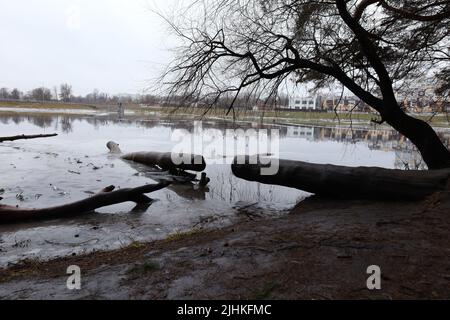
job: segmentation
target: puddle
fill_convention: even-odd
[[[0,143],[0,185],[2,204],[17,205],[24,207],[41,207],[57,205],[85,198],[109,185],[114,185],[119,188],[132,187],[155,182],[122,160],[109,154],[105,146],[108,141],[113,140],[119,143],[124,152],[145,151],[170,152],[177,142],[170,139],[175,129],[185,129],[195,134],[192,122],[179,120],[155,120],[137,121],[117,120],[108,116],[100,117],[67,115],[59,116],[26,116],[22,115],[4,116],[0,115],[0,136],[57,132],[59,136],[53,138]],[[98,213],[74,218],[16,225],[0,226],[0,267],[25,259],[46,259],[64,255],[77,254],[95,249],[111,249],[127,245],[134,241],[146,241],[163,238],[172,233],[193,228],[222,226],[239,219],[253,219],[266,216],[283,214],[304,198],[308,193],[293,189],[243,181],[232,176],[230,165],[222,164],[207,165],[206,172],[211,181],[208,192],[199,192],[185,186],[175,186],[150,194],[156,200],[145,213],[129,213],[135,204],[126,203],[98,209]],[[412,147],[391,130],[357,130],[322,128],[302,126],[271,126],[280,129],[280,157],[319,163],[380,166],[389,168],[420,165],[420,158],[412,151]],[[228,127],[239,127],[244,129],[258,126],[254,124],[229,124],[218,121],[205,121],[202,127],[223,130]],[[443,132],[444,136],[448,139],[448,132]]]

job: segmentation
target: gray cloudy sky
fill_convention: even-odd
[[[0,1],[0,87],[18,88],[25,91],[40,86],[52,87],[65,82],[72,84],[76,95],[89,93],[95,88],[112,94],[119,93],[139,93],[147,86],[148,80],[157,77],[164,64],[171,60],[168,50],[173,44],[167,35],[167,27],[158,16],[151,12],[149,8],[157,8],[166,11],[170,3],[177,0],[80,0],[63,1],[58,0],[22,0],[18,1]]]

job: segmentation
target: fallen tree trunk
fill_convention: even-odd
[[[177,169],[201,172],[206,169],[206,163],[203,157],[204,156],[191,154],[181,154],[166,152],[168,153],[152,152],[137,152],[133,153],[129,153],[121,156],[122,159],[150,166],[158,166],[164,170],[173,171]],[[111,153],[120,154],[122,152],[117,143],[113,141],[108,141],[107,146]]]
[[[68,204],[53,207],[38,209],[28,209],[5,205],[0,205],[0,224],[4,224],[47,219],[62,218],[70,216],[81,215],[102,207],[130,201],[134,202],[138,205],[150,204],[152,200],[144,194],[153,192],[167,187],[170,183],[158,183],[160,184],[147,185],[135,188],[130,188],[113,191],[116,187],[112,186],[106,188],[89,198]]]
[[[151,166],[157,165],[165,170],[176,170],[174,169],[187,170],[200,172],[206,169],[206,164],[204,158],[199,155],[187,154],[177,155],[179,154],[174,155],[171,153],[147,152],[137,152],[124,155],[120,158],[127,160]],[[172,156],[176,157],[180,157],[180,163],[174,163]]]
[[[6,141],[11,141],[31,139],[44,138],[57,136],[58,134],[54,133],[56,134],[48,134],[30,135],[21,135],[6,137],[0,137],[0,143]]]
[[[437,191],[446,189],[450,174],[450,169],[422,171],[408,170],[410,171],[388,169],[373,167],[349,167],[326,164],[315,164],[297,161],[285,160],[279,160],[279,171],[274,175],[261,175],[261,169],[268,166],[260,163],[268,163],[266,159],[262,161],[258,157],[258,164],[249,164],[248,156],[244,164],[238,164],[236,157],[232,166],[232,171],[235,176],[246,180],[269,184],[284,186],[298,189],[319,195],[329,196],[339,198],[360,199],[421,199]]]

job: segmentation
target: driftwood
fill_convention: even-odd
[[[0,143],[2,142],[9,141],[22,140],[27,139],[31,139],[44,138],[57,136],[58,134],[54,133],[56,134],[48,134],[30,135],[21,135],[6,137],[0,137]]]
[[[143,164],[150,166],[158,166],[165,170],[176,170],[174,169],[187,170],[200,172],[206,169],[206,164],[204,158],[198,155],[184,154],[180,155],[183,159],[181,163],[175,164],[172,159],[172,153],[146,152],[137,152],[123,155],[122,159],[131,161]]]
[[[166,183],[157,184],[141,186],[142,187],[122,189],[114,191],[115,187],[111,185],[89,198],[75,202],[53,207],[38,209],[28,209],[5,205],[0,205],[0,224],[4,224],[22,222],[33,220],[41,220],[59,218],[84,214],[91,212],[98,208],[130,201],[136,203],[137,207],[148,206],[152,203],[152,200],[144,194],[153,192],[167,187],[170,183]]]
[[[267,159],[262,161],[258,157],[258,164],[249,164],[248,156],[244,164],[237,164],[237,158],[235,158],[232,168],[233,175],[246,180],[294,188],[319,195],[330,196],[338,198],[369,199],[421,199],[437,191],[446,189],[450,174],[450,169],[422,171],[385,169],[376,167],[349,167],[324,164],[315,164],[297,161],[285,160],[279,160],[279,171],[274,175],[261,175],[261,168],[269,166],[260,163],[267,163]]]
[[[177,169],[182,170],[187,170],[200,172],[206,169],[206,163],[203,157],[204,156],[191,154],[173,154],[169,152],[165,153],[155,152],[137,152],[133,153],[129,153],[121,156],[122,159],[150,166],[158,166],[164,170],[172,171]],[[111,141],[106,144],[108,148],[112,153],[116,153],[118,154],[122,152],[117,143]],[[173,158],[181,159],[180,163],[174,163]]]

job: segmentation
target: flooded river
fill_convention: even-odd
[[[4,116],[0,115],[0,136],[10,136],[20,134],[59,133],[57,137],[51,138],[0,143],[0,191],[1,203],[23,207],[43,207],[66,203],[85,198],[109,185],[120,187],[136,187],[153,181],[119,158],[108,153],[105,144],[111,140],[118,142],[124,152],[145,151],[171,151],[177,142],[172,139],[175,130],[182,129],[196,136],[192,121],[174,120],[149,120],[145,121],[117,120],[107,117],[65,115],[61,116],[26,115]],[[228,224],[239,219],[253,219],[257,217],[284,214],[309,194],[298,190],[243,181],[232,176],[230,164],[207,164],[206,172],[211,181],[208,189],[203,192],[184,186],[173,186],[149,195],[156,200],[145,213],[129,213],[134,203],[126,203],[98,209],[98,213],[68,219],[4,226],[0,226],[0,267],[25,259],[48,258],[64,255],[77,254],[95,249],[111,249],[127,245],[135,241],[146,241],[163,238],[170,234],[196,228],[211,227]],[[219,132],[231,128],[279,129],[279,158],[356,166],[377,166],[390,168],[421,167],[421,162],[408,143],[391,130],[357,130],[300,126],[283,126],[274,124],[268,127],[250,123],[240,123],[232,124],[219,121],[206,121],[202,123],[204,129],[213,128]],[[219,156],[225,159],[233,157],[225,152]]]

